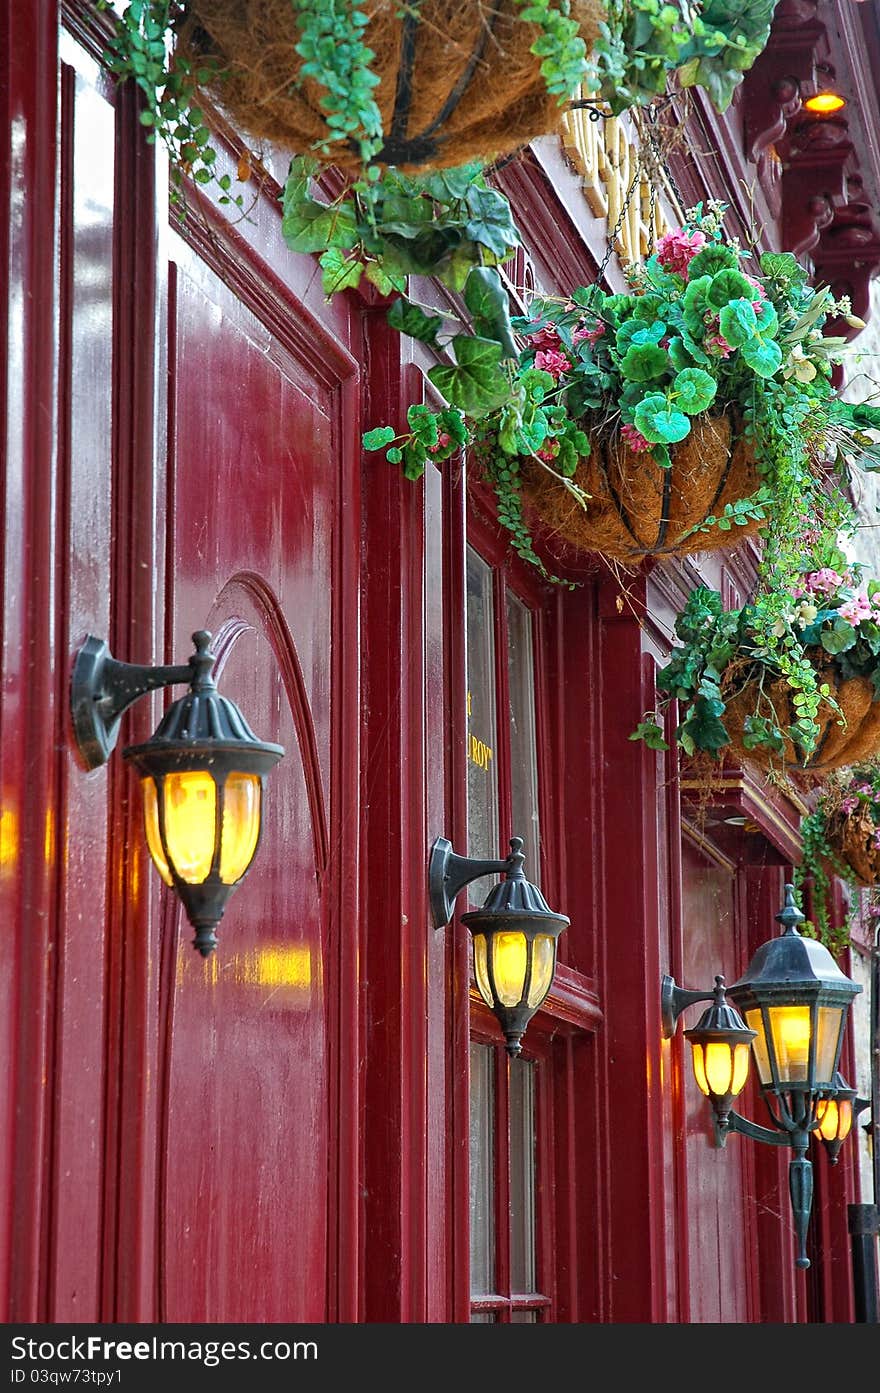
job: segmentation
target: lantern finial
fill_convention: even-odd
[[[794,884],[786,883],[785,888],[785,902],[782,910],[774,916],[776,921],[783,925],[784,933],[798,935],[798,925],[805,921],[805,916],[797,907],[794,899],[795,891]]]

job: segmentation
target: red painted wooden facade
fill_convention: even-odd
[[[819,1155],[811,1271],[794,1271],[783,1160],[737,1137],[715,1151],[707,1109],[685,1071],[681,1039],[661,1040],[659,978],[668,971],[690,986],[737,974],[771,930],[785,872],[797,856],[796,811],[775,801],[744,771],[705,820],[679,792],[670,762],[627,738],[654,698],[653,672],[670,643],[671,618],[698,575],[744,594],[754,558],[656,568],[621,588],[602,568],[585,569],[574,593],[543,585],[509,553],[487,497],[461,466],[433,470],[416,486],[360,450],[360,433],[429,393],[429,357],[386,326],[382,302],[350,293],[325,304],[313,260],[285,250],[275,180],[267,177],[250,220],[233,225],[208,205],[182,219],[169,211],[161,163],[144,141],[132,93],[116,90],[101,64],[101,25],[86,3],[11,3],[2,14],[6,318],[0,989],[0,1307],[9,1321],[441,1322],[470,1320],[469,1043],[501,1039],[472,988],[467,930],[430,928],[426,892],[427,851],[437,834],[467,845],[465,544],[533,614],[542,888],[570,918],[552,995],[525,1038],[536,1081],[537,1276],[543,1318],[563,1323],[851,1321],[846,1203],[856,1197],[850,1161],[831,1171]],[[253,869],[224,916],[217,955],[204,964],[146,854],[136,780],[119,757],[87,774],[76,759],[66,705],[71,659],[86,632],[104,635],[120,659],[182,662],[197,627],[215,634],[222,683],[259,735],[288,751],[269,781],[264,837]],[[503,173],[539,285],[562,290],[594,278],[604,236],[560,150],[547,143]],[[749,162],[741,102],[723,123],[700,105],[692,148],[705,136],[718,156],[678,171],[688,202],[715,193],[746,215],[738,178]],[[125,716],[124,744],[149,736],[163,706],[157,695]],[[770,245],[781,244],[782,202],[765,182],[756,195]],[[500,778],[500,826],[509,815],[511,788]],[[724,822],[747,813],[756,833]]]

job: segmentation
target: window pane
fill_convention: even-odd
[[[512,821],[511,834],[523,836],[525,844],[527,878],[539,884],[539,840],[535,705],[534,698],[534,664],[532,614],[522,602],[508,590],[506,596],[506,610],[508,633],[508,665],[510,710]]]
[[[534,1064],[514,1058],[510,1063],[509,1078],[511,1287],[513,1292],[522,1294],[535,1292],[535,1137],[534,1114]]]
[[[471,1294],[478,1296],[493,1292],[495,1283],[494,1162],[495,1101],[494,1092],[494,1052],[491,1046],[472,1044],[470,1048],[470,1246]]]
[[[517,1310],[512,1312],[511,1317],[511,1323],[537,1323],[537,1312],[533,1310]]]
[[[470,1323],[497,1323],[497,1316],[492,1312],[482,1311],[480,1312],[473,1312],[470,1317]]]
[[[467,657],[467,784],[468,856],[500,860],[498,822],[498,789],[496,763],[496,707],[494,613],[491,568],[468,547],[467,560]],[[485,877],[471,883],[467,893],[471,904],[481,906],[495,881],[495,877]]]

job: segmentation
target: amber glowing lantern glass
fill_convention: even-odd
[[[683,1033],[691,1044],[694,1075],[699,1088],[710,1100],[716,1116],[721,1124],[727,1120],[734,1100],[742,1090],[748,1078],[750,1047],[756,1032],[748,1028],[737,1011],[727,1003],[723,976],[716,976],[713,1004],[705,1011],[696,1026]]]
[[[237,706],[219,693],[210,675],[214,657],[207,651],[207,634],[194,635],[197,651],[193,659],[193,679],[188,693],[170,706],[151,739],[122,753],[141,773],[146,840],[153,862],[165,883],[175,888],[196,931],[194,946],[205,957],[217,946],[215,931],[231,893],[245,876],[260,842],[264,778],[285,751],[279,746],[257,740]]]
[[[122,752],[141,774],[146,839],[152,859],[165,883],[176,890],[196,931],[194,946],[205,957],[217,946],[215,931],[230,895],[248,871],[260,839],[266,775],[285,752],[282,746],[259,741],[234,702],[220,695],[211,675],[215,659],[209,648],[211,633],[201,630],[192,635],[195,651],[185,665],[137,665],[113,659],[106,642],[89,634],[77,654],[71,675],[70,704],[72,727],[80,759],[88,770],[105,764],[116,745],[122,714],[138,699],[159,688],[188,682],[189,692],[171,705],[150,740]]]
[[[786,903],[776,918],[785,931],[759,947],[744,975],[728,988],[728,995],[755,1033],[752,1048],[762,1090],[781,1098],[793,1094],[810,1096],[833,1090],[848,1009],[860,988],[840,971],[827,948],[817,940],[800,936],[796,927],[805,917],[795,906],[793,887],[786,885]]]
[[[819,1099],[816,1106],[816,1133],[823,1143],[831,1164],[837,1164],[839,1150],[849,1134],[854,1118],[854,1104],[857,1090],[849,1088],[839,1071],[835,1076],[834,1091]]]
[[[835,114],[846,106],[846,99],[833,90],[828,89],[819,92],[805,100],[803,104],[805,109],[815,115],[824,116]]]
[[[521,1053],[521,1039],[528,1023],[546,999],[554,979],[558,936],[570,922],[567,916],[552,912],[539,889],[524,877],[523,839],[516,837],[510,840],[511,853],[505,861],[484,861],[457,856],[446,839],[438,838],[433,847],[429,872],[429,887],[436,928],[450,922],[456,895],[470,881],[490,872],[502,872],[506,878],[492,889],[481,908],[460,916],[472,935],[474,974],[479,994],[499,1021],[510,1056]]]

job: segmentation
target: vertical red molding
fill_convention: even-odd
[[[25,6],[12,2],[2,9],[4,144],[3,237],[6,242],[4,301],[8,298],[4,510],[5,517],[2,720],[4,745],[3,812],[8,861],[2,879],[4,942],[0,959],[6,1029],[0,1074],[11,1093],[3,1097],[2,1193],[11,1207],[2,1218],[9,1265],[3,1274],[9,1320],[31,1322],[45,1318],[46,1231],[43,1198],[47,1167],[51,1060],[50,1024],[55,960],[52,933],[55,906],[54,825],[58,763],[56,744],[65,717],[59,707],[55,643],[56,581],[55,496],[57,320],[56,232],[57,130],[57,6],[54,0],[37,0]]]
[[[364,998],[364,1232],[369,1244],[363,1259],[364,1320],[387,1322],[424,1322],[427,1302],[424,1256],[427,1195],[425,1118],[426,1004],[427,951],[425,867],[427,862],[424,781],[423,487],[405,480],[401,473],[371,455],[369,487],[364,490],[363,591],[365,643],[361,652],[364,702],[362,810],[365,863],[370,869],[362,900],[365,918],[362,970]],[[416,384],[414,368],[402,381],[399,338],[380,313],[366,313],[364,323],[370,366],[368,420],[401,420]]]
[[[151,897],[156,893],[143,840],[140,796],[132,773],[117,756],[109,768],[110,819],[115,832],[109,891],[108,1000],[106,1149],[109,1164],[105,1196],[104,1320],[142,1321],[157,1320],[155,1180],[156,1152],[156,1026],[158,1015],[158,945],[151,936]],[[163,630],[164,571],[162,549],[164,507],[159,483],[164,442],[164,400],[157,402],[156,357],[160,342],[156,270],[158,259],[154,150],[143,140],[135,94],[129,86],[119,92],[117,111],[116,232],[114,250],[113,496],[111,650],[130,661],[170,660]],[[126,741],[149,738],[162,698],[138,704],[126,718]],[[152,519],[152,525],[138,525],[137,519]]]
[[[606,1138],[608,1236],[606,1321],[662,1323],[669,1320],[665,1233],[670,1197],[665,1193],[662,1152],[663,1115],[659,989],[662,966],[659,913],[661,867],[658,850],[658,756],[628,737],[655,700],[652,661],[642,653],[642,632],[629,607],[618,612],[616,587],[606,582],[600,593],[604,824],[605,940],[602,1000],[606,1025],[598,1038],[602,1055],[604,1113],[597,1131]],[[635,608],[645,604],[644,581],[635,581],[628,591]],[[634,1134],[642,1139],[639,1147],[632,1144]]]

